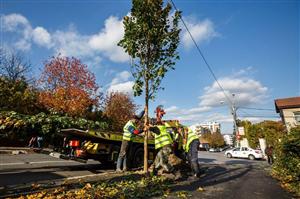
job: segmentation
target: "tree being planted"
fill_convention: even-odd
[[[123,38],[118,45],[124,48],[127,53],[132,57],[132,71],[135,82],[133,88],[135,96],[140,96],[144,91],[145,97],[145,116],[144,125],[148,127],[149,121],[148,117],[149,113],[148,107],[150,100],[154,100],[157,92],[161,89],[163,89],[160,85],[162,80],[167,72],[172,69],[174,69],[175,61],[179,59],[177,49],[179,42],[179,37],[180,29],[178,25],[180,14],[181,13],[176,11],[172,17],[171,14],[171,6],[168,2],[165,6],[162,0],[132,0],[132,7],[130,16],[125,16],[123,21],[125,30],[125,33]],[[144,171],[148,172],[148,150],[147,146],[148,138],[148,132],[145,132],[144,147]]]

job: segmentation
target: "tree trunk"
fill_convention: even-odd
[[[148,126],[149,123],[148,119],[149,111],[148,107],[149,97],[149,83],[147,78],[145,81],[145,113],[144,126]],[[144,172],[147,173],[148,171],[148,131],[144,132],[145,135],[144,140]]]

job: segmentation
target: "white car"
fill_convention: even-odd
[[[247,147],[237,147],[239,148],[234,148],[226,151],[225,154],[226,157],[229,158],[247,158],[251,160],[259,159],[263,158],[263,155],[261,150],[257,150]]]

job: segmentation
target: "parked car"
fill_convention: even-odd
[[[220,152],[222,151],[218,148],[211,148],[210,147],[209,152]]]
[[[251,160],[259,159],[263,158],[263,155],[261,150],[256,150],[249,147],[237,147],[239,148],[234,148],[226,151],[225,154],[226,157],[229,158],[247,158]]]
[[[224,151],[229,150],[233,148],[232,146],[226,146],[222,148],[219,149],[222,151]]]

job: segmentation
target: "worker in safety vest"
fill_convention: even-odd
[[[117,162],[117,167],[116,171],[118,172],[127,170],[127,160],[128,152],[130,148],[130,146],[134,137],[142,132],[142,130],[138,130],[137,127],[137,123],[143,116],[145,112],[146,111],[142,111],[139,115],[134,115],[133,119],[129,120],[125,125],[123,129],[123,138],[121,147],[119,155]],[[122,168],[123,166],[123,170]]]
[[[179,128],[179,132],[182,133],[183,133],[183,142],[184,146],[183,147],[188,156],[188,159],[191,166],[192,172],[193,170],[194,177],[199,177],[200,173],[200,171],[198,163],[198,148],[200,144],[199,139],[199,138],[190,128],[186,127],[182,128]]]
[[[154,126],[149,128],[149,130],[155,134],[155,149],[159,151],[158,152],[154,161],[153,174],[156,175],[158,170],[162,167],[166,172],[173,172],[174,168],[169,164],[168,159],[169,156],[172,152],[172,148],[173,140],[165,125],[161,124],[160,125]]]

